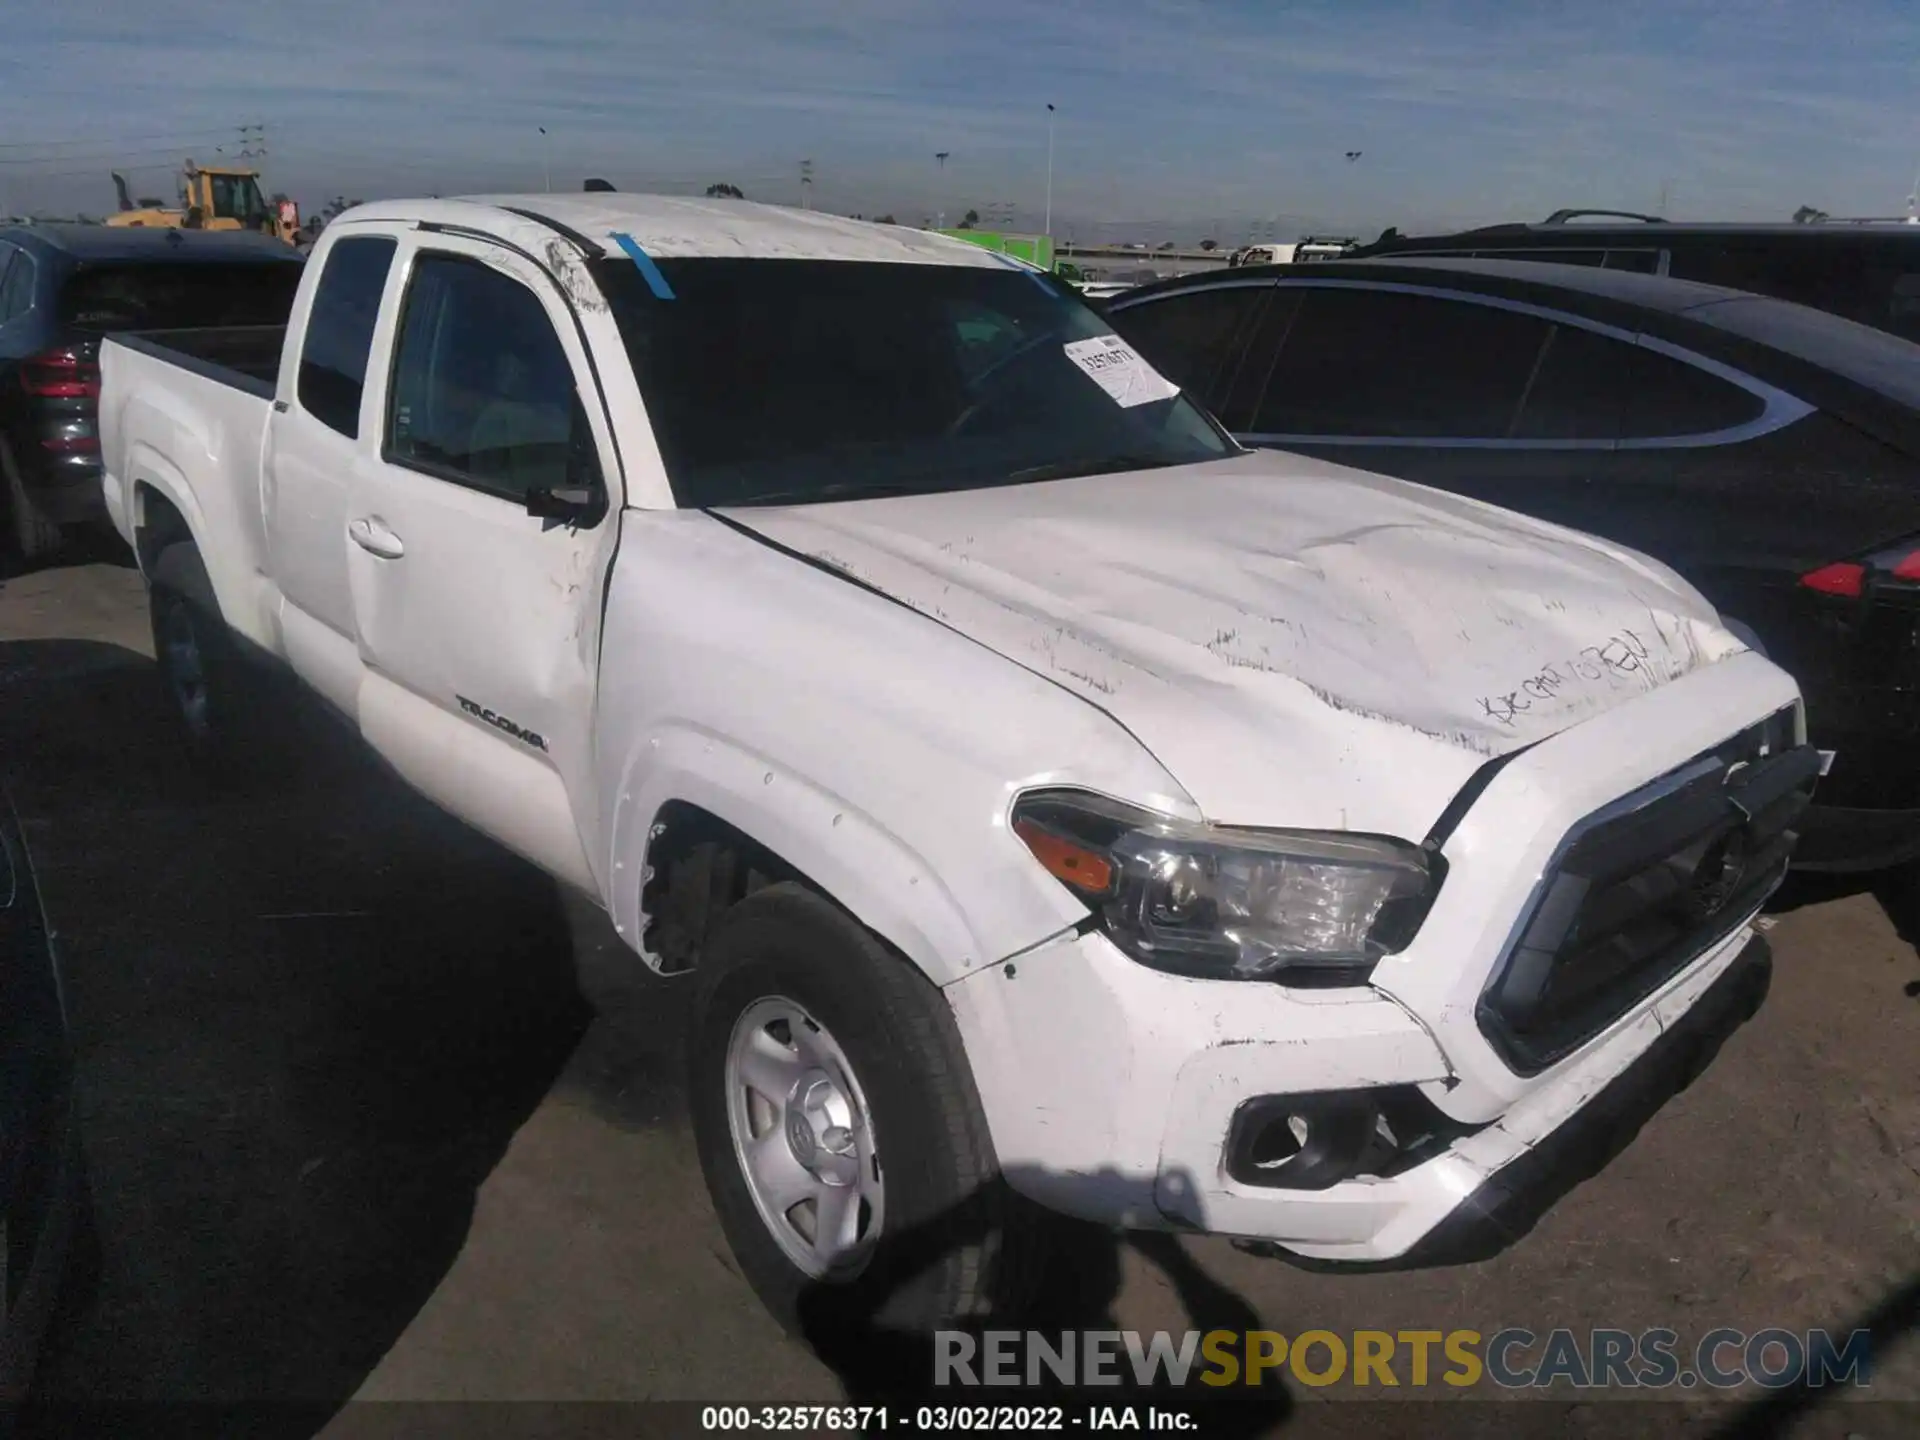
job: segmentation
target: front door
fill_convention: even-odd
[[[593,820],[571,801],[590,794],[590,747],[603,591],[617,538],[621,496],[610,431],[574,313],[546,272],[515,250],[475,238],[423,235],[411,251],[380,378],[379,458],[358,474],[347,506],[346,545],[359,647],[366,672],[358,712],[365,737],[421,791],[561,878],[593,890],[581,833]],[[585,502],[561,520],[548,513],[569,494]]]

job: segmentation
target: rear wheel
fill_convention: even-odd
[[[1033,1253],[1048,1217],[1005,1187],[951,1012],[938,990],[832,904],[798,884],[778,884],[746,897],[723,916],[703,953],[689,1058],[693,1119],[703,1170],[725,1233],[744,1276],[782,1324],[816,1342],[854,1343],[863,1332],[921,1333],[963,1320],[1007,1316],[1023,1309],[1040,1273]]]
[[[264,688],[220,615],[202,560],[193,544],[181,541],[162,550],[149,570],[149,612],[157,667],[169,703],[181,728],[191,760],[212,776],[227,779],[258,776],[268,765],[273,719],[266,706]]]

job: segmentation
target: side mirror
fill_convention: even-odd
[[[596,522],[605,507],[605,490],[582,404],[576,391],[572,399],[572,419],[565,453],[564,484],[530,489],[527,498],[527,513],[539,518],[569,523]]]
[[[526,503],[527,513],[537,518],[565,521],[576,521],[589,515],[595,506],[596,492],[589,488],[576,486],[560,487],[536,487],[528,492]]]

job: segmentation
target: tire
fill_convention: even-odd
[[[0,481],[4,481],[7,518],[7,537],[14,554],[24,562],[33,563],[45,558],[60,548],[62,538],[60,527],[41,512],[26,490],[23,477],[9,448],[0,441]]]
[[[265,689],[222,619],[202,559],[190,541],[168,545],[156,558],[148,573],[150,621],[157,667],[170,708],[180,726],[191,761],[210,778],[223,782],[261,778],[276,769],[272,742],[275,717],[266,703]]]
[[[821,1347],[858,1348],[862,1336],[922,1334],[948,1325],[1021,1314],[1039,1282],[1039,1247],[1050,1218],[1004,1185],[951,1010],[936,989],[871,934],[815,892],[784,882],[757,891],[722,915],[700,961],[688,1061],[694,1133],[710,1194],[741,1272],[782,1326]],[[791,1129],[795,1114],[813,1129],[805,1144],[827,1173],[848,1159],[870,1195],[861,1202],[841,1263],[822,1268],[818,1250],[806,1255],[813,1273],[795,1258],[794,1241],[805,1251],[807,1199],[777,1221],[751,1181],[735,1128],[785,1144],[781,1166],[801,1153]],[[740,1080],[745,1036],[782,1035],[781,1009],[816,1028],[785,1025],[810,1105],[776,1108]],[[852,1141],[833,1132],[843,1110],[851,1114]],[[824,1092],[808,1072],[833,1080]]]

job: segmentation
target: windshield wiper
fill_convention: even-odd
[[[843,482],[835,484],[756,494],[712,507],[721,508],[744,506],[919,495],[931,493],[926,486],[889,482]]]
[[[976,485],[849,481],[759,493],[707,506],[711,509],[797,503],[822,503],[843,500],[931,495],[955,489],[981,488]],[[1115,454],[1092,459],[1051,462],[1013,471],[988,484],[1015,484],[1166,467],[1182,463],[1156,454],[1136,452]]]
[[[1057,461],[1013,471],[1005,477],[1007,483],[1014,484],[1080,477],[1165,467],[1176,463],[1156,454],[1136,453],[1122,453],[1092,459]]]

